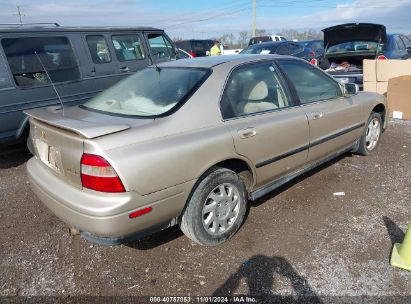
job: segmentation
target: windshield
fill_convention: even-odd
[[[158,71],[154,68],[149,67],[136,73],[104,91],[84,104],[83,107],[108,113],[147,117],[160,115],[170,110],[185,99],[192,91],[198,85],[203,81],[208,73],[206,69],[184,68],[163,68]]]
[[[366,52],[375,53],[378,43],[374,41],[356,41],[352,42],[348,42],[335,45],[332,46],[328,48],[326,54],[343,53],[354,53],[358,52],[362,53]]]

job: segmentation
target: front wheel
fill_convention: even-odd
[[[380,114],[373,112],[368,119],[366,127],[362,136],[359,143],[359,146],[356,152],[362,155],[369,155],[376,148],[379,143],[382,131],[382,120]]]
[[[247,203],[245,186],[240,177],[235,172],[221,167],[210,172],[198,185],[194,191],[182,216],[180,226],[185,235],[194,241],[202,245],[213,246],[220,244],[231,238],[240,227],[245,217]]]

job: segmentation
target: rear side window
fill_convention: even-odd
[[[289,55],[290,53],[288,44],[284,44],[280,45],[277,49],[275,53],[281,55]]]
[[[23,38],[6,38],[2,39],[2,45],[15,81],[18,86],[25,87],[31,87],[48,85],[50,82],[46,72],[47,71],[52,81],[56,83],[77,80],[80,78],[79,68],[69,41],[66,37],[25,37]]]
[[[411,41],[405,36],[401,36],[401,40],[402,39],[404,43],[406,48],[411,48]]]
[[[107,43],[104,37],[100,35],[90,35],[86,37],[87,43],[90,53],[92,59],[95,64],[99,64],[111,62],[111,55],[109,51]]]
[[[301,104],[303,104],[330,99],[334,99],[342,95],[337,83],[335,82],[322,72],[318,70],[311,65],[296,61],[285,61],[281,60],[279,62],[282,67],[293,84],[299,97]]]
[[[0,56],[0,89],[10,87],[10,79],[9,79],[7,71],[6,66],[3,62],[2,58]]]
[[[396,49],[400,50],[404,50],[406,49],[404,43],[399,36],[395,36],[394,39],[396,47]]]
[[[119,61],[123,61],[138,60],[146,58],[145,57],[143,46],[140,37],[137,35],[112,35],[112,42],[116,53],[116,57],[117,57]]]
[[[302,52],[304,49],[305,48],[301,45],[295,44],[290,44],[289,46],[290,50],[290,54],[292,55]]]
[[[172,56],[173,52],[171,43],[161,34],[149,34],[148,37],[149,45],[154,59],[164,59],[162,58],[170,59]]]

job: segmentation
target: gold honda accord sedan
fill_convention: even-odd
[[[366,155],[377,147],[381,134],[387,125],[387,106],[385,97],[376,93],[360,92],[355,84],[341,84],[318,68],[302,60],[287,56],[265,55],[233,55],[173,61],[146,68],[125,79],[82,105],[68,108],[52,107],[26,111],[30,118],[31,130],[28,144],[35,156],[26,164],[32,189],[44,204],[71,227],[78,229],[83,237],[94,242],[111,245],[125,242],[177,224],[188,237],[199,244],[211,246],[220,244],[233,236],[243,223],[248,202],[259,198],[294,178],[348,151]]]

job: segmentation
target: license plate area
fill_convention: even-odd
[[[40,139],[36,139],[35,144],[38,156],[42,162],[55,171],[61,174],[63,174],[63,170],[61,160],[61,154],[59,149],[45,142]]]

